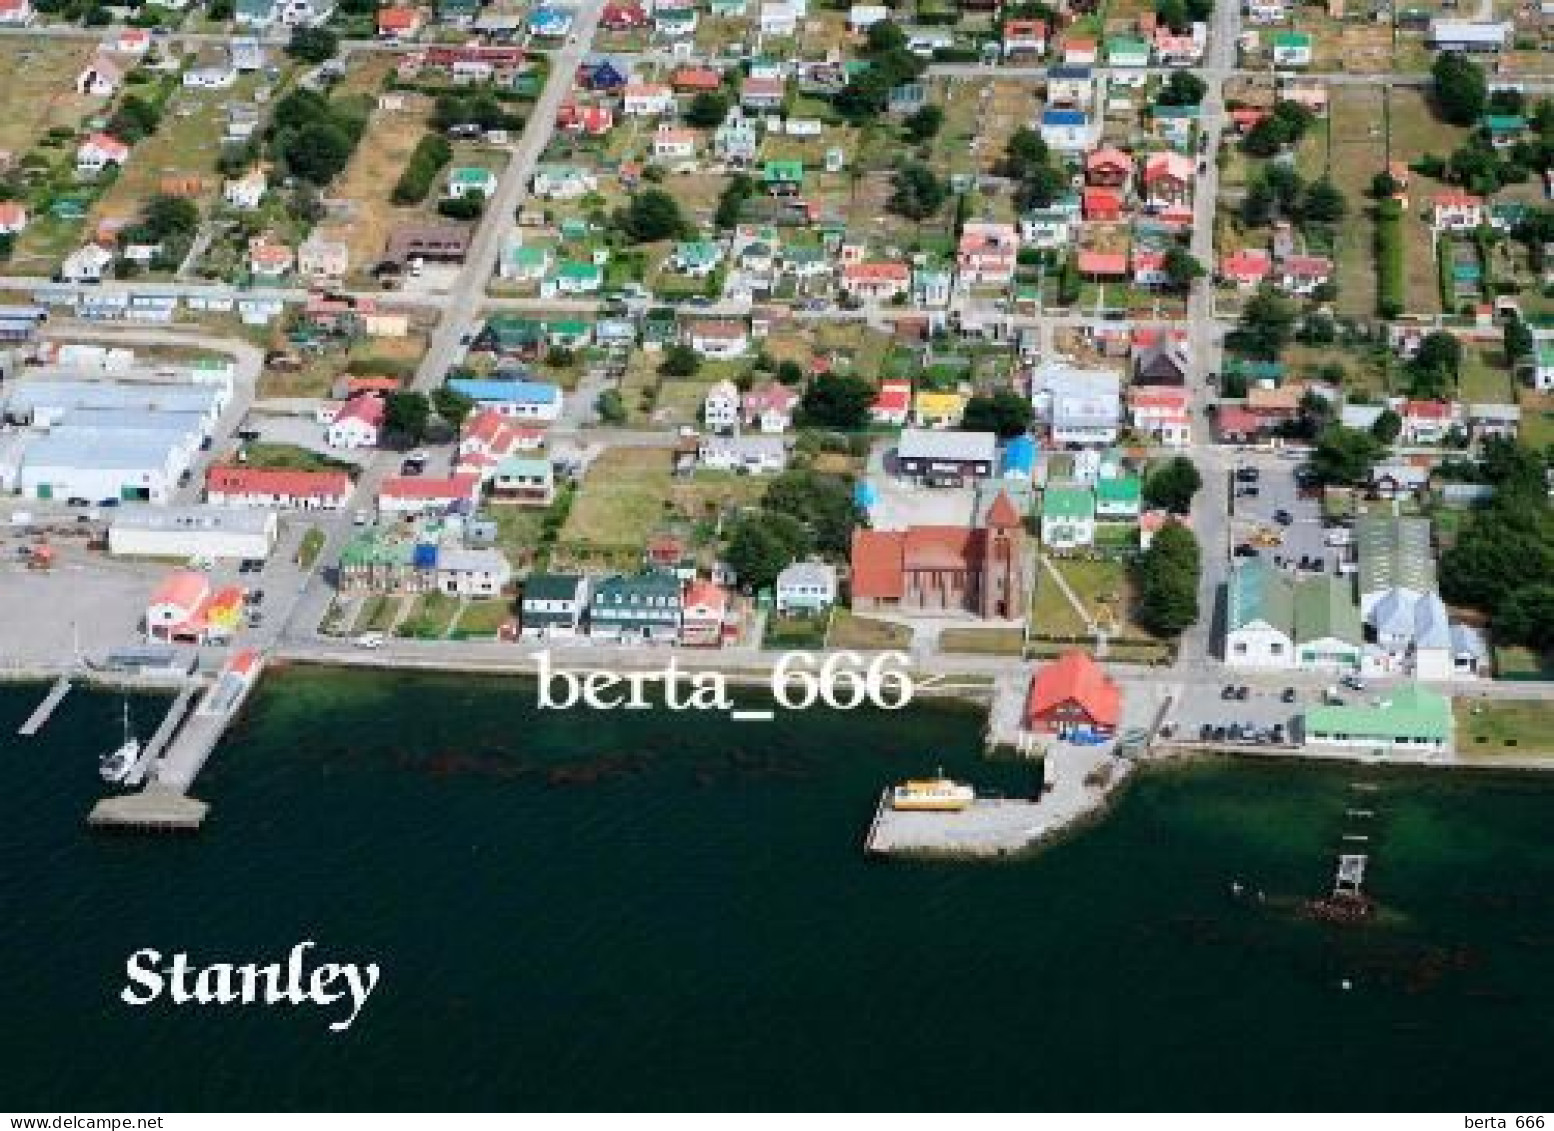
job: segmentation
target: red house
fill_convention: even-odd
[[[1024,712],[1024,723],[1029,730],[1067,736],[1079,731],[1113,734],[1119,725],[1121,712],[1121,692],[1119,687],[1088,654],[1075,650],[1068,652],[1033,675]]]
[[[1080,251],[1078,258],[1078,269],[1082,275],[1093,278],[1104,279],[1116,279],[1125,278],[1129,273],[1129,258],[1126,252],[1116,252]]]
[[[1088,154],[1085,159],[1085,176],[1088,184],[1100,186],[1119,187],[1126,183],[1133,167],[1132,158],[1126,153],[1114,147],[1105,147]]]
[[[632,30],[646,27],[650,23],[648,14],[641,4],[633,2],[607,3],[602,9],[599,26],[606,30]]]
[[[1121,196],[1116,191],[1106,188],[1086,188],[1082,194],[1082,212],[1084,220],[1088,222],[1115,222],[1120,220],[1123,207]]]
[[[706,67],[684,66],[677,69],[671,76],[670,84],[677,93],[715,92],[721,88],[722,77],[718,71]]]

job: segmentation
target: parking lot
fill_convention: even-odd
[[[1319,498],[1301,498],[1293,461],[1264,458],[1255,460],[1243,457],[1236,465],[1232,503],[1234,542],[1240,556],[1252,556],[1240,547],[1251,547],[1274,564],[1294,568],[1317,568],[1329,572],[1336,571],[1342,552],[1325,544]]]
[[[1167,722],[1175,729],[1171,737],[1182,742],[1205,742],[1227,747],[1254,745],[1272,746],[1297,744],[1300,740],[1299,718],[1308,710],[1322,704],[1328,691],[1336,691],[1341,698],[1354,703],[1364,697],[1360,692],[1339,685],[1337,678],[1327,687],[1314,686],[1308,673],[1289,677],[1276,673],[1243,674],[1231,672],[1222,685],[1194,688],[1195,694],[1184,694],[1175,701]]]

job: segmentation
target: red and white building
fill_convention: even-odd
[[[730,598],[727,590],[709,580],[697,579],[687,583],[682,600],[680,643],[693,646],[717,647],[722,645],[729,624]]]
[[[467,422],[458,446],[457,472],[484,475],[508,457],[538,450],[545,444],[546,433],[544,428],[518,422],[494,410],[483,410],[473,415]]]
[[[623,112],[627,117],[658,116],[672,112],[676,107],[674,92],[668,84],[656,83],[633,83],[627,85],[623,93]]]
[[[1106,735],[1113,734],[1121,723],[1121,688],[1097,662],[1085,653],[1076,650],[1066,653],[1057,660],[1038,669],[1032,677],[1024,712],[1024,725],[1031,731],[1067,736],[1076,732],[1089,732]]]
[[[843,266],[840,277],[840,286],[844,293],[857,300],[882,302],[906,295],[910,289],[911,275],[909,266],[901,262],[856,262]]]
[[[380,38],[392,41],[401,41],[413,38],[420,32],[423,20],[421,11],[417,8],[392,6],[379,9],[377,13],[377,31]]]
[[[961,286],[984,285],[1006,285],[1013,279],[1020,242],[1017,228],[1012,224],[977,221],[968,221],[963,227],[957,250],[957,264]]]
[[[1406,443],[1434,444],[1444,441],[1452,429],[1460,424],[1462,419],[1460,406],[1453,402],[1408,400],[1402,405],[1400,439]]]
[[[906,380],[893,379],[881,381],[879,390],[870,410],[871,419],[876,423],[900,427],[906,424],[911,411],[912,395],[910,382]]]
[[[1145,164],[1143,175],[1144,198],[1149,207],[1158,209],[1187,204],[1191,201],[1194,170],[1193,160],[1189,156],[1171,151],[1162,151],[1150,155]]]
[[[1330,281],[1333,273],[1333,262],[1325,256],[1291,255],[1279,262],[1275,269],[1279,287],[1290,295],[1309,296],[1320,286]]]
[[[26,206],[20,202],[9,201],[0,203],[0,234],[17,234],[23,231],[28,223],[29,217]]]
[[[1222,256],[1219,273],[1221,280],[1247,290],[1253,289],[1268,279],[1273,269],[1272,258],[1268,251],[1261,249],[1245,249]]]
[[[1166,286],[1169,281],[1165,268],[1166,255],[1162,252],[1149,250],[1137,249],[1132,253],[1131,264],[1132,278],[1135,285],[1146,288],[1158,288]]]
[[[614,125],[613,110],[604,106],[580,106],[573,103],[565,103],[557,110],[556,127],[562,131],[578,135],[598,137],[609,133]]]
[[[1133,170],[1133,158],[1127,153],[1117,148],[1108,146],[1096,150],[1086,155],[1084,163],[1086,182],[1091,185],[1117,188],[1126,184]]]
[[[326,443],[331,447],[349,449],[377,447],[379,441],[386,411],[386,403],[383,398],[369,395],[354,397],[343,404],[325,430]]]
[[[227,506],[313,510],[336,510],[346,506],[352,490],[352,480],[344,471],[315,471],[257,468],[234,466],[213,466],[207,470],[205,492],[207,503]]]
[[[792,425],[793,411],[799,400],[797,392],[774,380],[743,395],[741,408],[744,425],[769,434],[783,433]]]
[[[35,16],[30,0],[0,0],[0,25],[16,27],[30,24]]]
[[[1110,223],[1119,221],[1122,217],[1124,205],[1121,193],[1113,188],[1101,187],[1091,187],[1083,190],[1081,197],[1082,218],[1087,222]]]
[[[1025,19],[1007,19],[1004,24],[1002,50],[1005,57],[1017,55],[1043,55],[1047,52],[1048,38],[1048,28],[1045,20],[1024,18]]]
[[[460,473],[450,476],[390,476],[384,479],[379,491],[377,505],[380,515],[429,515],[444,514],[459,510],[472,510],[478,501],[482,478],[478,474]]]
[[[1128,411],[1133,430],[1150,437],[1165,446],[1174,447],[1186,446],[1191,440],[1190,392],[1184,388],[1164,386],[1134,386],[1129,389],[1127,396]]]
[[[1468,231],[1479,227],[1485,220],[1485,202],[1482,197],[1462,192],[1439,193],[1431,199],[1432,225],[1437,231]]]
[[[653,157],[663,160],[690,159],[695,157],[698,135],[694,129],[665,125],[659,126],[655,132],[653,142]]]
[[[111,165],[122,166],[128,159],[131,149],[129,145],[105,133],[94,133],[81,143],[76,152],[76,172],[85,175],[96,175]]]
[[[178,570],[164,578],[149,597],[145,614],[145,633],[149,640],[173,643],[220,643],[232,638],[243,619],[244,595],[241,587],[229,586],[214,590],[207,574],[192,570]]]

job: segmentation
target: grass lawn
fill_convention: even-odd
[[[440,177],[422,206],[394,206],[389,197],[410,156],[426,131],[423,114],[374,110],[365,133],[332,195],[354,202],[350,222],[324,226],[327,236],[347,242],[353,275],[365,278],[364,272],[380,259],[389,233],[399,225],[427,220],[441,185]],[[424,106],[426,101],[410,94],[407,105]]]
[[[1457,699],[1454,703],[1458,751],[1465,755],[1528,754],[1554,754],[1554,703],[1546,700],[1491,700]]]
[[[357,631],[387,631],[393,623],[401,599],[396,595],[376,594],[368,597],[356,621],[355,627]]]
[[[537,567],[543,521],[547,512],[545,508],[508,505],[492,505],[482,512],[496,522],[498,529],[496,546],[519,571]]]
[[[1516,390],[1509,370],[1503,366],[1504,351],[1500,347],[1488,348],[1470,348],[1464,351],[1464,358],[1459,380],[1459,398],[1470,404],[1483,403],[1514,404]]]
[[[1523,411],[1521,438],[1523,443],[1537,450],[1544,450],[1554,443],[1554,394],[1538,393],[1523,389],[1519,400]]]
[[[259,442],[247,445],[244,449],[246,456],[245,466],[251,468],[306,471],[327,471],[342,470],[350,472],[356,470],[355,465],[292,444]]]
[[[1348,218],[1337,227],[1334,252],[1339,290],[1337,309],[1341,315],[1369,318],[1376,312],[1376,261],[1374,247],[1374,227],[1367,195],[1372,177],[1384,167],[1383,91],[1377,87],[1330,86],[1331,105],[1324,153],[1326,172],[1344,195],[1348,206]]]
[[[1536,676],[1546,679],[1554,677],[1554,658],[1541,658],[1529,648],[1502,646],[1495,649],[1495,663],[1497,672],[1501,677],[1516,676]]]
[[[76,39],[16,38],[7,40],[8,47],[0,56],[0,89],[6,92],[6,113],[0,120],[0,147],[20,157],[39,136],[56,127],[78,128],[83,118],[104,108],[109,100],[75,94],[74,82],[94,52],[96,45]]]
[[[825,646],[826,633],[830,618],[821,616],[798,617],[780,615],[773,611],[766,620],[764,637],[761,647],[771,649],[818,650]]]
[[[410,610],[396,630],[396,636],[421,639],[441,639],[445,637],[459,606],[459,599],[439,592],[429,592],[416,597]]]
[[[300,541],[297,556],[297,562],[304,569],[310,569],[316,561],[325,544],[326,536],[323,530],[317,527],[309,527]]]
[[[996,655],[1020,655],[1024,643],[1023,634],[1019,628],[994,628],[990,629],[947,629],[940,633],[941,651],[948,653],[962,653]]]
[[[868,617],[858,616],[847,610],[836,609],[824,645],[832,650],[849,648],[865,650],[900,649],[910,646],[912,634],[908,627]]]
[[[1043,566],[1037,568],[1035,590],[1030,613],[1030,627],[1033,633],[1045,636],[1071,637],[1089,635],[1089,629],[1062,589]]]
[[[590,467],[559,538],[559,548],[568,554],[601,554],[631,558],[639,554],[649,534],[662,522],[671,492],[670,455],[665,449],[621,447],[608,449]]]
[[[504,598],[472,599],[466,603],[451,634],[460,638],[485,638],[494,637],[501,625],[513,615],[513,602]]]
[[[1126,566],[1123,562],[1107,561],[1070,560],[1056,563],[1076,595],[1099,626],[1132,635],[1137,631],[1131,623],[1128,612],[1131,601],[1131,589]]]

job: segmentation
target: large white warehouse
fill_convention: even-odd
[[[44,500],[82,499],[92,504],[108,500],[168,503],[183,471],[190,465],[187,440],[177,432],[155,429],[70,427],[66,426],[27,442],[21,460],[18,489],[23,496]]]
[[[279,522],[274,512],[251,509],[193,505],[173,507],[136,506],[121,508],[110,522],[108,537],[110,553],[123,556],[200,557],[215,559],[264,559],[274,549]]]

